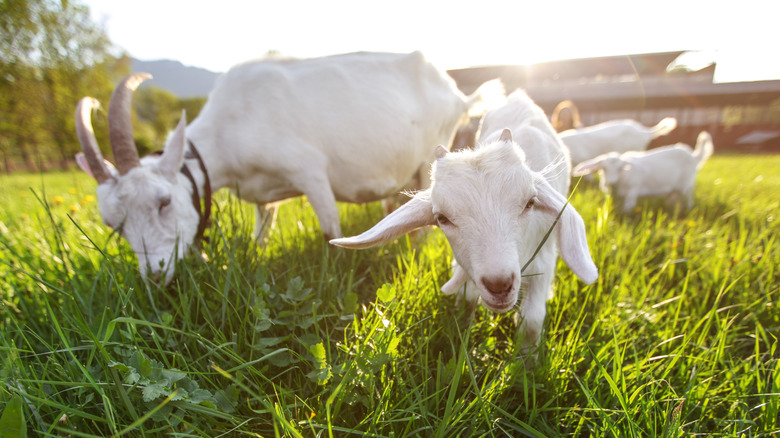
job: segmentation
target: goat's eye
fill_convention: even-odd
[[[450,221],[445,215],[441,214],[437,214],[436,213],[435,218],[440,227],[443,226],[450,225],[451,223]]]
[[[537,201],[536,197],[532,197],[527,203],[525,207],[526,211],[527,210],[533,207]]]

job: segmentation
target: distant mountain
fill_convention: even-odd
[[[169,60],[163,60],[145,61],[134,59],[132,66],[134,72],[146,72],[152,74],[154,78],[149,84],[159,88],[170,92],[180,98],[206,97],[213,87],[216,79],[219,74],[202,68],[186,66],[177,61]]]

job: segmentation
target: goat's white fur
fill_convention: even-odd
[[[437,159],[433,165],[431,188],[418,193],[406,204],[359,236],[332,240],[332,244],[352,248],[363,248],[386,242],[417,228],[438,223],[450,243],[456,263],[453,267],[453,278],[442,287],[444,293],[454,293],[466,283],[466,299],[475,300],[480,296],[486,308],[503,313],[516,306],[521,288],[524,293],[519,308],[528,346],[538,343],[546,310],[546,301],[553,295],[552,287],[559,248],[565,263],[586,283],[594,283],[599,273],[590,256],[582,219],[565,198],[569,185],[569,160],[566,151],[541,109],[521,90],[510,95],[504,106],[489,111],[485,115],[477,149],[449,152],[440,145],[437,149]],[[560,221],[525,272],[521,272],[560,213]]]
[[[178,171],[185,162],[202,190],[205,178],[196,160],[185,157],[186,139],[194,144],[203,158],[214,191],[224,186],[235,190],[245,200],[257,204],[256,234],[261,238],[275,215],[275,202],[306,194],[328,239],[341,236],[336,201],[357,202],[375,201],[405,190],[427,188],[426,173],[434,157],[431,145],[451,142],[456,125],[482,97],[483,88],[467,98],[458,89],[451,78],[425,60],[421,53],[397,54],[363,52],[304,60],[268,59],[238,65],[219,78],[199,116],[187,127],[181,124],[161,155],[142,158],[141,165],[121,176],[111,169],[111,178],[98,186],[98,201],[105,223],[115,227],[123,224],[122,233],[138,256],[141,274],[165,272],[165,282],[171,280],[174,248],[180,258],[192,244],[199,220],[191,202],[192,186]],[[77,161],[86,172],[94,174],[83,156]],[[161,207],[164,199],[173,200]]]
[[[616,196],[623,201],[623,212],[630,212],[635,208],[638,198],[663,196],[678,193],[684,198],[686,209],[693,208],[695,179],[698,171],[713,153],[713,144],[711,135],[703,130],[698,136],[695,150],[683,143],[656,148],[645,152],[632,151],[621,154],[613,153],[605,154],[577,165],[572,172],[574,176],[584,175],[598,172],[600,176],[600,183],[603,191],[613,190]]]
[[[633,120],[614,120],[587,127],[567,130],[560,133],[560,138],[569,149],[572,164],[575,165],[603,154],[613,152],[641,151],[646,150],[651,141],[655,138],[667,134],[676,128],[677,124],[676,119],[672,117],[666,117],[653,127],[647,127]]]

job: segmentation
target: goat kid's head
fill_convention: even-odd
[[[108,124],[111,146],[116,162],[116,168],[102,157],[91,124],[91,111],[100,105],[95,99],[86,96],[78,103],[76,111],[76,130],[83,152],[76,155],[77,164],[98,181],[97,193],[98,205],[105,224],[117,231],[126,239],[137,256],[140,271],[144,278],[150,273],[157,280],[167,284],[173,276],[175,260],[184,256],[195,237],[200,216],[193,206],[190,190],[195,190],[180,174],[185,148],[185,119],[184,114],[160,156],[150,156],[140,159],[134,142],[131,121],[131,99],[133,91],[151,75],[141,73],[128,76],[116,88],[111,99],[108,112]]]
[[[602,186],[610,187],[616,185],[620,179],[621,172],[632,169],[632,165],[621,157],[617,152],[610,152],[578,164],[572,171],[572,176],[581,176],[598,172],[603,180]]]
[[[531,171],[526,165],[523,151],[513,142],[511,130],[506,129],[498,140],[479,149],[450,153],[440,145],[436,152],[437,159],[432,170],[432,187],[416,194],[413,199],[359,236],[332,240],[331,244],[351,248],[363,248],[386,242],[422,226],[438,224],[447,237],[456,260],[476,285],[484,304],[493,311],[506,312],[516,305],[522,280],[521,269],[531,258],[560,213],[560,219],[546,247],[556,241],[563,259],[574,272],[588,284],[596,280],[598,273],[589,253],[582,219],[561,194],[554,190],[540,173]],[[535,128],[525,127],[517,131],[518,142],[544,143],[543,134]],[[553,261],[542,269],[555,270]]]

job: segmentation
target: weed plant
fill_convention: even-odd
[[[49,436],[194,436],[333,437],[603,436],[607,437],[776,436],[780,431],[780,300],[778,232],[780,156],[715,156],[698,176],[695,208],[684,215],[658,202],[645,202],[631,215],[622,215],[596,187],[581,184],[570,201],[585,219],[592,256],[601,272],[597,283],[586,287],[561,262],[540,348],[531,356],[524,356],[514,317],[463,307],[437,290],[449,278],[451,254],[440,230],[427,230],[385,246],[359,251],[330,247],[322,238],[316,218],[304,198],[282,204],[276,225],[263,248],[252,239],[254,216],[250,207],[225,192],[218,195],[209,243],[179,264],[175,280],[165,288],[141,281],[131,248],[102,224],[94,200],[94,182],[82,173],[0,176],[0,437]],[[339,206],[345,235],[360,233],[383,216],[379,204]]]

